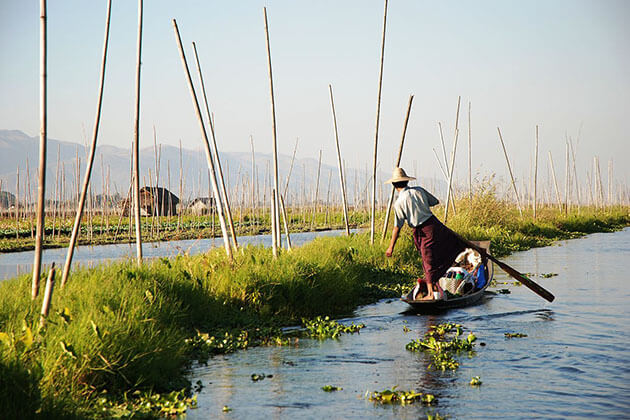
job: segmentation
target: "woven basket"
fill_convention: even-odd
[[[446,277],[442,277],[439,281],[439,285],[445,290],[451,292],[449,293],[455,294],[463,280],[459,279],[452,278]]]

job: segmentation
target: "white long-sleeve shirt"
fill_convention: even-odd
[[[398,193],[398,197],[394,205],[394,223],[396,227],[401,228],[406,220],[410,227],[414,228],[420,225],[430,218],[433,214],[429,207],[439,204],[439,200],[423,188],[417,186],[415,187],[406,187]]]

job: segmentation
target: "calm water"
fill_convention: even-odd
[[[153,242],[143,243],[143,257],[152,258],[167,256],[173,256],[186,252],[190,254],[196,254],[207,251],[210,247],[223,246],[223,238],[210,238],[163,242]],[[136,249],[135,244],[117,244],[93,246],[81,246],[75,249],[73,260],[73,266],[82,265],[91,265],[110,260],[129,258],[135,258]],[[31,271],[34,257],[34,251],[24,251],[24,252],[0,254],[0,280],[14,277]],[[293,246],[299,246],[319,236],[334,236],[344,232],[341,230],[315,232],[291,233],[291,241]],[[43,250],[42,262],[46,267],[55,262],[57,267],[64,265],[67,252],[67,248],[58,248]],[[255,236],[238,236],[238,244],[262,244],[266,246],[271,246],[271,235],[257,235]],[[283,243],[287,243],[283,234]]]
[[[189,411],[189,419],[223,418],[230,419],[269,418],[346,419],[385,418],[418,419],[435,412],[457,419],[506,418],[630,418],[630,291],[625,266],[630,260],[630,229],[615,233],[596,234],[580,239],[560,243],[555,246],[518,253],[506,259],[509,264],[525,272],[559,274],[549,279],[533,278],[557,296],[555,302],[548,303],[525,287],[508,286],[512,293],[486,297],[480,305],[433,316],[405,314],[406,304],[388,300],[359,309],[350,321],[366,323],[366,328],[359,334],[326,341],[301,340],[298,347],[257,348],[211,359],[209,365],[195,368],[191,380],[201,380],[205,388],[199,393],[199,409]],[[477,346],[477,354],[474,358],[461,357],[461,367],[455,372],[438,373],[425,369],[428,363],[423,355],[406,351],[404,345],[413,339],[422,337],[428,326],[445,320],[456,321],[474,332],[486,347]],[[363,398],[365,391],[385,390],[396,385],[401,389],[413,389],[435,394],[440,402],[432,409],[417,404],[401,407],[379,407]],[[478,389],[467,385],[472,376],[480,376],[483,383]],[[320,389],[324,385],[341,386],[342,391],[327,394]],[[505,339],[504,332],[523,332],[529,337]],[[258,382],[249,379],[252,373],[274,375]],[[500,272],[494,277],[499,281],[509,280]],[[234,411],[222,413],[223,405],[231,407]],[[402,330],[405,325],[412,330],[406,333]]]

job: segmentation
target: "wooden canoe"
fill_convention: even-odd
[[[424,301],[411,299],[411,291],[405,295],[400,299],[410,305],[412,310],[417,313],[434,313],[449,309],[465,307],[473,305],[481,301],[485,292],[492,280],[494,273],[494,266],[491,260],[484,259],[483,263],[485,267],[485,273],[487,281],[483,288],[463,296],[447,299],[449,300],[434,300]],[[489,252],[490,241],[470,241],[485,249]]]

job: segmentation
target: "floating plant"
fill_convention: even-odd
[[[473,376],[470,382],[471,387],[472,386],[478,386],[482,384],[482,381],[481,381],[479,376]]]
[[[447,323],[431,326],[429,330],[425,335],[424,340],[417,339],[412,341],[406,345],[406,350],[415,351],[428,352],[432,355],[433,359],[429,367],[438,370],[455,370],[459,367],[459,363],[455,360],[454,355],[462,351],[467,351],[472,352],[476,338],[475,334],[471,333],[465,339],[461,339],[462,329],[462,324]]]
[[[504,333],[504,336],[507,338],[519,338],[528,337],[528,335],[523,333]]]
[[[318,316],[314,319],[310,320],[302,318],[303,327],[306,329],[305,334],[308,337],[321,339],[330,338],[337,338],[339,335],[347,333],[356,333],[366,326],[362,324],[355,325],[353,322],[349,327],[332,320],[327,316],[323,318]]]
[[[391,390],[387,389],[383,391],[374,391],[371,393],[367,390],[365,396],[371,401],[382,404],[396,404],[407,405],[419,401],[426,405],[432,405],[438,402],[434,395],[430,394],[415,392],[414,390],[402,391],[397,390],[395,385]]]
[[[322,390],[325,392],[330,392],[339,391],[343,390],[343,388],[331,385],[326,385],[322,387]]]

